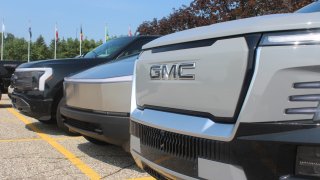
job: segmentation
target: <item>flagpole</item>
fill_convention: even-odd
[[[2,35],[1,48],[1,62],[3,59],[3,52],[4,46],[3,48],[4,44],[4,39],[3,41],[4,37],[3,33],[2,31]]]
[[[104,37],[106,43],[107,41],[107,35],[106,37],[107,33],[107,25],[105,25],[105,32]]]
[[[30,62],[30,47],[31,37],[29,36],[28,49],[28,62]]]
[[[81,34],[80,36],[80,55],[79,53],[80,57],[82,54],[81,49],[82,43]]]
[[[55,35],[54,33],[55,39],[55,44],[54,55],[54,59],[56,59],[57,43],[57,35],[56,37],[57,29],[57,24],[55,24]]]
[[[4,46],[4,21],[3,23],[4,19],[2,22],[2,35],[1,48],[1,62],[3,60],[3,56]]]
[[[80,54],[79,54],[81,57],[82,53],[82,39],[83,35],[82,32],[83,34],[82,29],[82,24],[80,27]]]
[[[32,33],[31,30],[31,22],[29,19],[29,35],[28,50],[28,62],[30,62],[30,56],[31,46],[30,48],[31,44]]]

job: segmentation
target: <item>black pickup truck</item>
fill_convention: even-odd
[[[76,74],[81,71],[103,63],[114,62],[127,56],[140,53],[143,45],[157,38],[159,36],[136,36],[134,37],[122,37],[110,40],[86,54],[81,58],[77,58],[56,60],[36,61],[38,62],[25,63],[19,66],[14,73],[12,80],[12,85],[14,89],[12,95],[12,102],[14,107],[24,114],[37,119],[42,122],[47,123],[56,121],[61,122],[60,107],[63,102],[62,100],[63,94],[63,82],[65,77]]]
[[[0,61],[0,101],[3,93],[4,94],[8,92],[8,88],[10,85],[10,81],[11,77],[15,70],[17,66],[25,62],[23,61]]]

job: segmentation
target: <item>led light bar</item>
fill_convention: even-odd
[[[305,31],[292,31],[288,32],[272,33],[267,33],[263,35],[262,40],[260,44],[262,46],[267,46],[286,45],[303,45],[320,43],[320,31],[318,30],[307,30]]]

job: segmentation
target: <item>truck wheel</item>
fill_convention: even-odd
[[[40,122],[46,124],[53,124],[56,122],[52,120],[53,119],[47,120],[42,120],[36,119]]]
[[[57,125],[59,128],[60,129],[66,133],[67,134],[73,136],[79,135],[79,133],[74,132],[70,131],[68,127],[63,123],[64,119],[65,118],[61,115],[60,110],[60,106],[61,108],[64,104],[65,106],[65,98],[62,98],[59,103],[57,107],[56,118]]]
[[[102,145],[100,146],[104,145],[108,145],[109,144],[103,141],[98,140],[87,136],[83,136],[85,139],[92,143],[98,145]]]

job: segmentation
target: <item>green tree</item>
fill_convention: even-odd
[[[16,60],[21,61],[27,59],[27,41],[23,38],[16,38],[13,34],[9,33],[7,34],[7,38],[4,39],[4,60]]]
[[[48,59],[52,57],[48,47],[47,46],[44,39],[42,35],[41,34],[31,46],[31,55],[30,59],[33,60],[43,60]]]
[[[4,60],[20,60],[26,61],[28,52],[28,41],[23,38],[16,38],[12,33],[8,33],[6,38],[4,40]],[[54,59],[54,45],[55,41],[53,38],[50,42],[48,46],[45,41],[45,40],[41,34],[36,40],[36,41],[31,43],[31,53],[30,60],[32,61],[37,60]],[[58,39],[57,44],[57,59],[66,58],[72,58],[79,55],[79,39],[67,38],[68,39],[61,38],[63,39]],[[85,39],[82,43],[82,52],[88,52],[99,45],[103,43],[102,40],[96,41],[92,39],[91,40]],[[0,43],[1,41],[1,32],[0,34]]]

